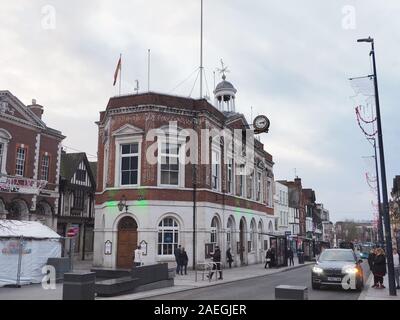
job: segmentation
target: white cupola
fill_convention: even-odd
[[[215,101],[214,105],[222,112],[235,112],[235,102],[237,90],[235,88],[229,81],[226,81],[226,77],[225,72],[228,72],[226,68],[221,61],[223,67],[219,70],[222,74],[222,80],[216,87],[214,91]]]

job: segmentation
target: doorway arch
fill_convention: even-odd
[[[8,214],[7,218],[11,220],[22,220],[20,221],[26,220],[24,221],[29,220],[29,210],[28,205],[25,200],[17,198],[13,200],[8,210],[9,214]]]
[[[117,256],[117,268],[126,269],[131,269],[133,264],[133,254],[138,245],[137,228],[137,224],[134,218],[130,216],[125,216],[119,221],[118,226]]]

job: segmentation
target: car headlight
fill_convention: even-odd
[[[315,266],[314,266],[312,270],[314,273],[318,273],[319,274],[323,273],[323,269],[319,267]]]
[[[343,270],[344,273],[349,274],[354,274],[358,273],[359,270],[357,268],[353,267],[345,267]]]

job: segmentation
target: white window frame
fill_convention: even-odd
[[[3,166],[3,162],[5,165],[5,156],[4,158],[5,150],[5,143],[3,143],[0,139],[0,174],[5,174],[5,169],[3,173],[3,167],[6,167],[4,166]]]
[[[48,182],[49,180],[50,161],[50,157],[46,152],[42,157],[40,171],[40,176],[41,180],[46,181]],[[45,159],[47,159],[47,163],[46,164]]]
[[[253,220],[250,225],[250,234],[251,248],[251,252],[252,252],[256,251],[257,241],[257,235],[256,237],[257,229],[257,225],[255,221]]]
[[[15,173],[16,176],[19,177],[24,177],[26,164],[27,148],[23,145],[21,145],[17,147],[16,152]],[[17,172],[18,168],[18,161],[21,161],[22,159],[19,159],[18,156],[19,156],[18,151],[20,149],[24,150],[23,154],[22,170],[22,174],[20,174]]]
[[[116,153],[115,162],[115,179],[114,183],[115,187],[123,188],[138,187],[141,185],[141,170],[142,148],[142,139],[141,135],[136,137],[120,137],[115,139],[115,155]],[[122,185],[122,177],[121,173],[122,163],[122,145],[129,144],[134,144],[138,142],[138,177],[137,184],[129,185]]]
[[[211,222],[210,235],[210,242],[213,246],[213,250],[215,250],[215,247],[219,245],[219,222],[218,218],[214,217],[213,218]],[[214,224],[215,222],[215,226]]]
[[[250,200],[253,200],[255,197],[254,191],[255,181],[255,174],[254,170],[253,172],[246,176],[246,193],[245,197]],[[247,186],[247,181],[249,182]],[[250,195],[249,193],[250,190]]]
[[[167,217],[163,217],[161,221],[159,221],[157,227],[158,227],[157,232],[157,249],[156,247],[157,256],[162,257],[173,257],[175,252],[175,246],[178,247],[181,235],[180,232],[180,226],[179,222],[175,217],[171,216],[165,216]],[[172,243],[164,243],[164,235],[166,231],[171,232],[172,232],[173,239]],[[164,250],[163,246],[166,244],[168,245],[172,245],[172,253],[170,254],[164,254]],[[165,226],[163,222],[167,219],[172,219],[173,221],[173,226]],[[159,235],[161,231],[162,237],[162,242],[159,242]],[[161,245],[161,254],[159,251],[159,245]],[[176,240],[176,232],[178,236],[178,240]],[[161,222],[162,226],[159,226]]]
[[[109,165],[109,142],[107,141],[105,146],[104,149],[104,154],[103,171],[103,190],[106,189],[107,185]]]
[[[241,197],[245,197],[245,193],[247,192],[246,189],[246,176],[242,174],[240,174],[238,180],[239,178],[239,196]]]
[[[227,194],[235,194],[235,179],[234,162],[233,157],[229,156],[227,159],[226,171],[227,189]],[[231,181],[229,181],[229,172],[231,172]]]
[[[8,132],[3,129],[1,130],[0,131],[0,144],[2,144],[3,148],[1,156],[0,167],[0,175],[2,174],[7,175],[6,165],[7,161],[8,146],[10,141],[12,137],[11,136]]]
[[[262,204],[263,200],[263,190],[262,177],[262,173],[261,171],[257,171],[256,174],[256,180],[255,178],[256,186],[255,190],[256,194],[255,197],[256,201],[261,202]]]
[[[231,249],[233,250],[233,239],[235,227],[235,225],[234,221],[230,218],[228,218],[227,227],[226,238],[227,246],[232,248]]]
[[[175,137],[168,139],[168,136],[158,136],[157,141],[158,139],[158,151],[157,174],[157,186],[165,188],[183,188],[185,185],[185,159],[186,141],[184,137]],[[178,161],[179,165],[178,181],[178,185],[164,184],[161,183],[161,174],[162,144],[164,143],[175,144],[179,145]]]
[[[217,148],[213,148],[211,152],[211,184],[212,190],[219,191],[221,191],[221,165],[222,161],[221,157],[221,153]],[[217,184],[215,187],[214,182],[214,169],[215,164],[217,167],[217,173],[216,171],[217,177]],[[215,161],[217,163],[214,163],[214,159]],[[216,155],[215,159],[214,155]]]

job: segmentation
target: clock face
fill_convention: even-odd
[[[255,129],[260,130],[267,130],[269,127],[270,123],[269,119],[265,116],[261,115],[261,116],[256,117],[254,121],[254,125]]]

